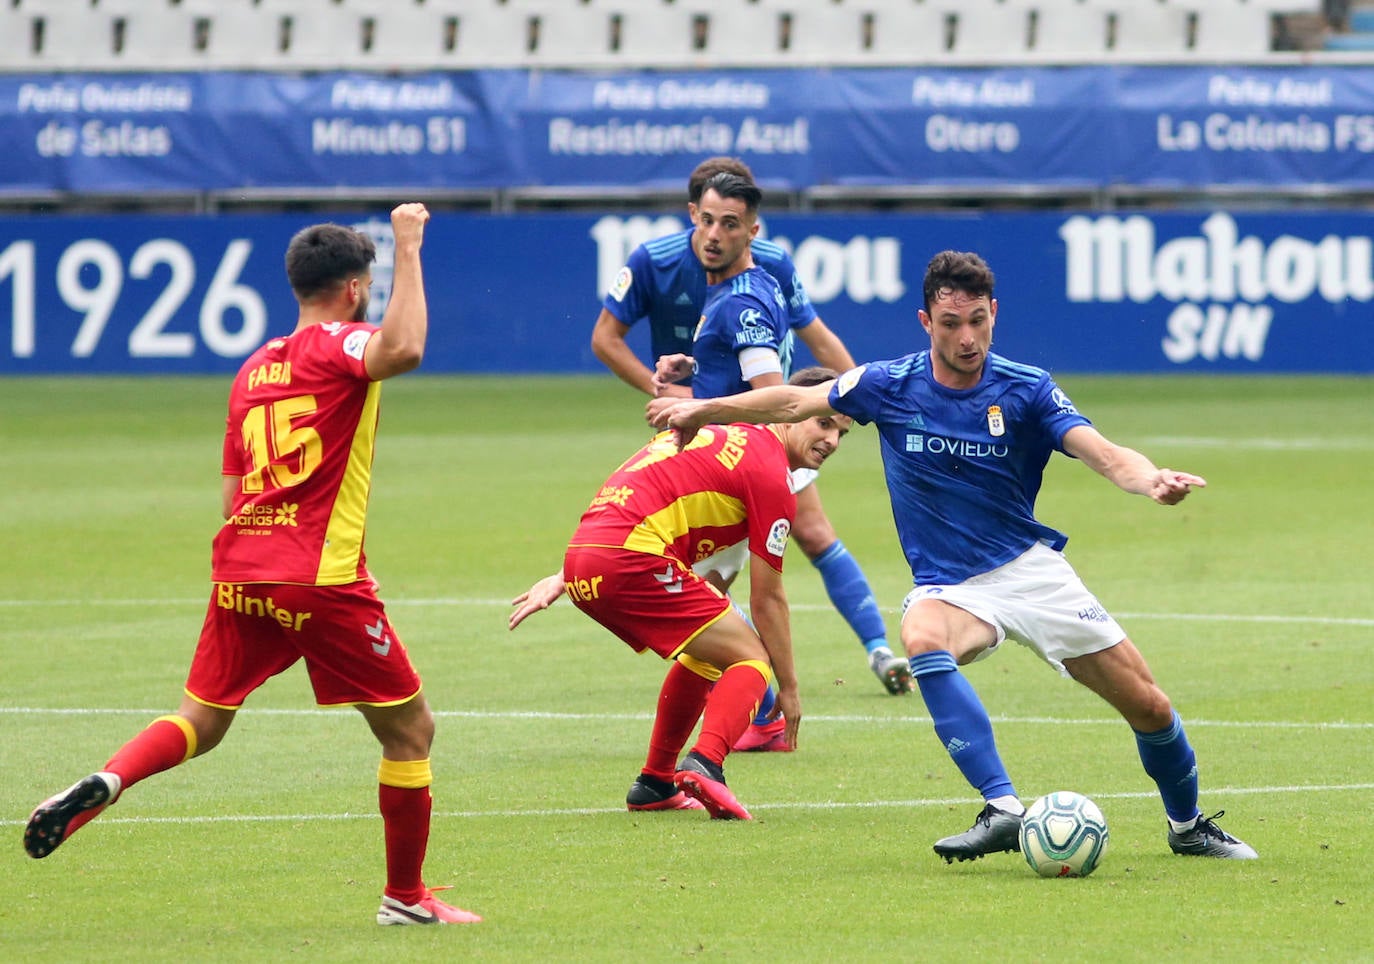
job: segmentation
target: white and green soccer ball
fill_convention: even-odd
[[[1020,829],[1021,851],[1029,866],[1043,877],[1086,877],[1096,869],[1107,847],[1108,829],[1104,816],[1095,803],[1087,797],[1071,791],[1055,791],[1036,800],[1026,811]]]

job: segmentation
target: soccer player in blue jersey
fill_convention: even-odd
[[[689,178],[688,196],[693,227],[637,247],[605,298],[590,342],[595,353],[624,382],[650,395],[661,394],[687,397],[719,391],[718,381],[704,386],[686,369],[678,382],[654,381],[654,374],[625,342],[630,327],[647,317],[653,357],[686,357],[696,350],[694,340],[707,298],[706,238],[700,224],[700,204],[706,183],[716,174],[729,173],[753,183],[752,172],[741,160],[715,156],[700,163]],[[871,669],[891,694],[902,694],[911,689],[907,660],[891,653],[882,616],[864,573],[829,523],[815,485],[798,485],[799,506],[792,538],[821,574],[828,596],[864,646]],[[757,238],[756,218],[746,248],[752,263],[777,281],[783,297],[786,328],[800,338],[821,365],[841,371],[853,368],[853,359],[841,341],[816,314],[789,256],[780,246]],[[782,364],[774,371],[757,373],[740,383],[741,388],[780,383],[789,371],[792,339],[790,333],[774,347]],[[734,357],[721,357],[710,365],[710,372],[737,373],[741,370]]]
[[[1241,859],[1256,858],[1256,850],[1225,832],[1199,809],[1196,759],[1177,714],[1138,650],[1061,555],[1068,537],[1035,519],[1033,511],[1045,466],[1054,450],[1078,459],[1125,491],[1173,506],[1206,481],[1196,475],[1156,467],[1147,457],[1101,436],[1045,371],[1010,361],[989,351],[998,309],[992,272],[977,254],[948,251],[936,255],[926,271],[919,319],[930,341],[929,349],[852,369],[833,382],[807,388],[775,387],[708,401],[654,400],[649,415],[657,427],[676,427],[683,443],[704,423],[792,421],[834,412],[877,425],[899,541],[913,572],[915,587],[904,601],[901,637],[936,734],[968,782],[980,791],[986,803],[970,830],[936,841],[934,851],[948,861],[975,859],[990,853],[1018,850],[1023,809],[996,747],[988,713],[959,667],[992,653],[1007,636],[1029,647],[1054,667],[1097,693],[1131,725],[1144,769],[1158,786],[1168,821],[1167,843],[1176,854]]]

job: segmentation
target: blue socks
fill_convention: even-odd
[[[935,651],[910,657],[911,672],[918,684],[925,704],[932,717],[936,734],[968,782],[980,791],[984,799],[1015,795],[1015,791],[996,748],[990,720],[975,691],[959,670],[953,656],[945,651]]]
[[[769,722],[768,715],[772,710],[776,702],[776,693],[773,684],[770,682],[760,702],[758,712],[753,720],[754,724],[762,725]]]
[[[935,726],[935,732],[968,782],[987,799],[1016,794],[995,746],[990,720],[975,691],[961,673],[951,653],[936,651],[910,657],[910,667]],[[1198,777],[1195,755],[1187,739],[1180,717],[1175,711],[1171,725],[1153,733],[1134,731],[1141,762],[1146,772],[1157,784],[1169,820],[1182,824],[1198,817]]]
[[[885,624],[871,589],[862,570],[839,539],[811,561],[820,574],[829,597],[834,607],[844,617],[869,653],[878,648],[888,648]]]
[[[1199,782],[1194,753],[1186,737],[1179,715],[1174,711],[1171,726],[1149,734],[1134,730],[1140,758],[1145,771],[1157,784],[1167,815],[1171,820],[1184,823],[1199,815],[1197,802]]]

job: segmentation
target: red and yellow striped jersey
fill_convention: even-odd
[[[242,479],[230,516],[213,541],[212,578],[219,582],[279,582],[312,585],[343,585],[366,577],[363,541],[381,386],[367,376],[362,352],[377,326],[361,323],[333,322],[315,325],[263,344],[240,368],[230,391],[223,452],[223,474]]]
[[[796,511],[796,500],[789,487],[787,457],[780,439],[764,426],[736,424],[705,426],[680,453],[673,432],[663,432],[611,474],[583,516],[570,545],[615,547],[676,558],[689,566],[747,538],[752,552],[781,572],[785,546]]]

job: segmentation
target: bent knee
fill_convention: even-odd
[[[1156,686],[1152,686],[1140,699],[1137,706],[1133,707],[1129,719],[1130,725],[1136,730],[1143,733],[1152,733],[1167,729],[1173,724],[1174,710],[1168,696]]]
[[[944,633],[938,632],[928,625],[918,624],[903,624],[901,632],[901,641],[907,656],[912,657],[939,651],[952,651],[948,638]]]

